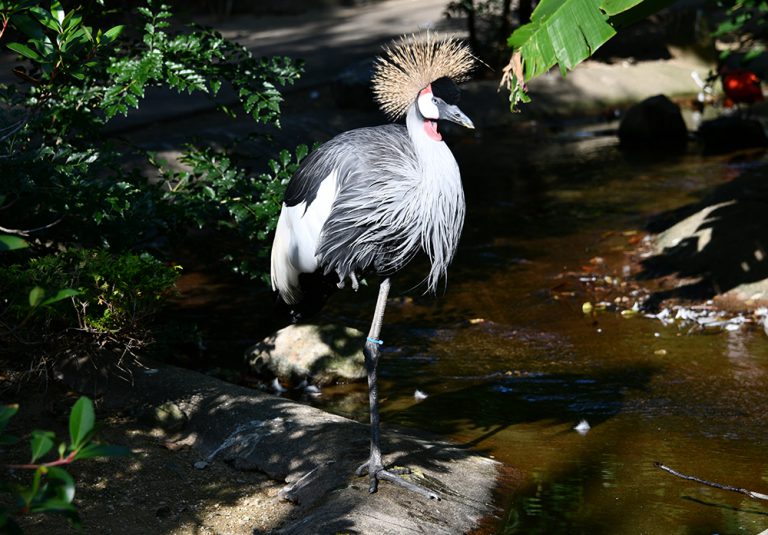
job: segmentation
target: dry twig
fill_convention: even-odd
[[[671,474],[684,479],[700,483],[704,485],[723,490],[740,493],[754,499],[763,500],[768,500],[768,495],[743,488],[726,485],[702,479],[698,477],[681,473],[659,462],[654,462],[655,466]]]

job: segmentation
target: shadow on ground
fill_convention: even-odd
[[[170,433],[166,444],[193,446],[206,464],[202,472],[225,465],[235,468],[238,474],[261,474],[282,486],[283,480],[290,485],[281,492],[296,503],[289,510],[280,533],[333,533],[349,530],[366,533],[398,533],[421,529],[431,533],[467,532],[483,517],[491,513],[491,491],[496,481],[497,463],[473,452],[424,435],[415,436],[391,431],[384,432],[382,442],[386,464],[410,467],[416,481],[437,491],[444,499],[438,504],[383,483],[374,498],[368,494],[367,478],[354,477],[354,469],[368,457],[368,427],[311,407],[225,383],[198,373],[169,367],[160,366],[149,370],[134,369],[134,385],[116,381],[103,396],[105,405],[143,414],[157,407],[170,407],[183,416],[178,429]],[[216,492],[221,479],[215,477],[208,483],[218,496],[229,486],[236,488],[240,485],[230,479]]]

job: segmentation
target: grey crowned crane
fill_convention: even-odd
[[[373,274],[381,278],[377,303],[364,350],[369,389],[371,432],[370,457],[357,471],[357,475],[369,474],[371,494],[377,490],[378,480],[386,480],[436,500],[439,496],[383,468],[380,444],[377,379],[381,327],[392,275],[396,274],[419,252],[425,253],[432,265],[425,280],[428,290],[434,293],[455,253],[463,225],[465,204],[458,165],[438,130],[438,120],[443,119],[474,129],[472,121],[456,106],[459,95],[457,83],[466,80],[476,61],[466,46],[454,38],[429,33],[400,38],[387,47],[374,66],[373,92],[382,110],[393,120],[405,116],[407,126],[392,124],[346,131],[309,154],[288,184],[272,248],[271,275],[273,287],[288,306],[297,305],[311,292],[302,273],[338,277],[338,288],[343,288],[347,280],[356,291],[359,277]]]

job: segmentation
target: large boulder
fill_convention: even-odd
[[[628,109],[621,121],[618,133],[621,147],[632,149],[650,149],[668,152],[678,152],[684,150],[687,144],[688,134],[679,106],[663,95],[658,95],[648,98]]]
[[[249,364],[254,371],[263,376],[273,376],[284,382],[295,382],[307,379],[314,384],[322,385],[340,381],[352,381],[364,378],[366,374],[362,349],[365,342],[365,334],[356,329],[335,325],[322,325],[298,324],[286,327],[269,336],[248,350],[246,357]]]

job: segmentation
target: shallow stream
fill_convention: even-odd
[[[718,490],[673,477],[654,466],[655,460],[698,477],[761,492],[768,491],[768,341],[761,329],[745,327],[734,331],[703,331],[618,312],[584,313],[581,304],[593,298],[585,287],[559,293],[564,281],[573,281],[596,257],[603,258],[613,277],[620,279],[630,270],[628,254],[650,215],[695,201],[709,189],[732,178],[745,167],[765,166],[768,160],[738,160],[689,154],[677,157],[623,155],[614,136],[595,129],[566,129],[554,134],[533,127],[482,132],[482,137],[468,138],[453,147],[462,169],[469,209],[461,246],[450,272],[445,294],[434,298],[412,289],[425,271],[417,265],[395,280],[382,336],[386,344],[380,370],[383,425],[402,425],[435,432],[497,458],[509,467],[500,495],[501,519],[488,530],[499,533],[596,533],[629,534],[758,533],[768,528],[768,505],[742,495]],[[324,319],[366,329],[375,299],[375,287],[357,293],[340,292],[324,312]],[[315,405],[364,421],[368,418],[365,384],[326,387]],[[585,434],[573,430],[583,419],[590,427]],[[413,397],[417,388],[428,396],[421,401]]]

